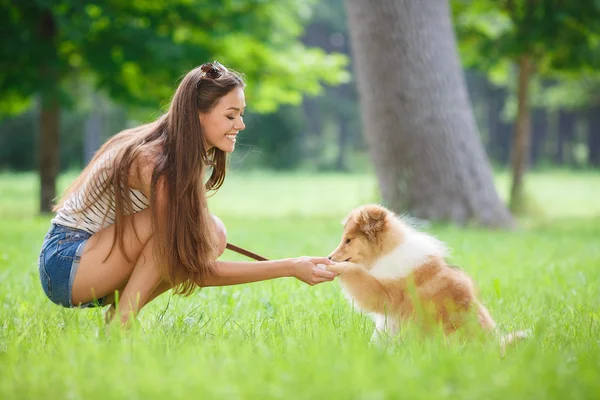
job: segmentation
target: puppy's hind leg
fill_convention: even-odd
[[[491,332],[495,330],[496,324],[490,314],[486,307],[481,304],[477,302],[476,304],[477,308],[477,313],[478,321],[481,327],[487,332]]]

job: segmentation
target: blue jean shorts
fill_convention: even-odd
[[[92,235],[85,231],[55,224],[52,224],[44,239],[38,261],[39,274],[42,287],[46,295],[53,303],[69,308],[78,307],[82,308],[104,306],[104,298],[78,305],[72,305],[72,289],[74,280],[86,242]]]

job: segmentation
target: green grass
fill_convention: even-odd
[[[36,257],[50,218],[35,216],[37,180],[30,174],[0,174],[0,399],[95,399],[286,398],[420,399],[597,398],[600,394],[600,292],[600,173],[576,174],[556,171],[529,175],[529,192],[540,212],[514,233],[435,225],[429,229],[452,247],[452,261],[461,266],[477,280],[483,300],[503,331],[534,327],[536,338],[520,345],[501,358],[491,342],[447,346],[438,338],[423,341],[409,335],[401,344],[384,349],[367,346],[374,325],[368,317],[353,311],[336,282],[310,287],[291,278],[231,287],[202,289],[186,299],[165,294],[142,311],[138,324],[130,333],[104,332],[101,310],[69,310],[56,307],[44,298],[37,276]],[[211,202],[212,211],[224,220],[232,242],[271,258],[328,254],[340,238],[340,219],[352,206],[377,200],[375,179],[367,175],[238,174],[233,174]],[[496,177],[502,196],[506,197],[507,176]],[[74,175],[61,177],[61,189]],[[243,259],[228,252],[224,259]]]

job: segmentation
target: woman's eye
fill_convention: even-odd
[[[345,242],[346,244],[350,243],[351,239],[349,237]]]
[[[227,116],[228,119],[233,120],[235,119],[235,117],[229,116]]]

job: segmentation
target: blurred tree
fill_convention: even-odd
[[[321,161],[326,167],[341,171],[349,170],[351,162],[348,158],[353,148],[360,146],[360,116],[355,82],[349,82],[335,87],[326,87],[320,96],[313,98],[305,97],[304,104],[305,113],[309,128],[307,136],[311,135],[318,140],[306,140],[305,143],[318,143],[312,148],[304,148],[309,154],[316,151],[325,152],[328,130],[333,130],[335,149],[333,160]],[[322,0],[315,6],[315,15],[306,29],[303,41],[307,46],[317,46],[328,52],[338,52],[350,56],[350,47],[344,5],[344,0]],[[352,63],[348,68],[352,71]]]
[[[575,157],[571,154],[565,154],[565,150],[573,149],[574,128],[576,116],[587,121],[586,145],[587,149],[587,164],[594,167],[600,167],[600,131],[598,130],[600,117],[600,75],[597,71],[583,74],[576,72],[555,74],[555,83],[546,88],[538,101],[539,104],[554,112],[558,113],[560,122],[560,114],[567,114],[567,122],[564,115],[562,124],[572,127],[566,132],[557,132],[557,141],[554,154],[556,162],[563,163],[565,158],[571,160]]]
[[[35,142],[34,133],[38,128],[37,110],[33,109],[16,116],[3,120],[0,129],[0,169],[13,169],[19,171],[23,171],[30,170],[32,165],[35,165],[35,150],[38,146]]]
[[[171,95],[177,78],[202,62],[215,58],[234,68],[243,70],[249,83],[248,102],[257,111],[272,111],[281,103],[299,104],[303,93],[318,94],[323,83],[336,84],[347,79],[346,58],[340,55],[328,55],[320,49],[309,49],[297,40],[311,11],[311,2],[250,0],[242,2],[234,0],[142,0],[127,2],[112,0],[81,1],[75,0],[27,0],[18,2],[0,1],[0,18],[2,47],[0,61],[0,112],[15,113],[25,109],[34,95],[39,99],[40,117],[39,167],[41,187],[40,211],[48,212],[56,193],[55,185],[59,159],[59,120],[61,108],[75,101],[64,88],[64,83],[76,73],[92,76],[96,86],[105,89],[111,97],[130,104],[153,106],[162,101],[164,105]]]
[[[348,17],[365,134],[385,202],[396,211],[407,210],[418,217],[436,220],[449,220],[461,223],[473,222],[480,225],[499,227],[513,226],[512,217],[500,199],[494,186],[491,169],[478,135],[460,64],[447,1],[423,2],[417,0],[383,1],[346,0]]]
[[[238,160],[243,160],[245,168],[254,167],[280,169],[305,168],[314,171],[331,170],[346,170],[359,168],[354,157],[357,148],[361,148],[360,133],[360,118],[354,81],[335,86],[324,85],[324,89],[317,97],[308,94],[303,97],[303,107],[282,107],[269,115],[247,112],[247,128],[238,142],[238,149],[232,159],[232,165],[235,169]],[[343,4],[343,0],[322,0],[314,4],[312,17],[300,39],[305,46],[322,48],[326,53],[340,53],[349,56],[349,44]]]
[[[510,123],[505,120],[505,115],[504,111],[506,100],[509,94],[507,88],[493,84],[492,82],[488,82],[488,90],[487,105],[488,117],[487,124],[489,133],[488,153],[493,160],[503,166],[507,164],[509,160],[510,149],[511,131]]]
[[[596,103],[587,110],[588,126],[587,132],[588,148],[588,161],[589,165],[596,168],[600,167],[600,102]]]
[[[299,141],[305,128],[300,108],[283,105],[276,112],[267,114],[247,113],[245,120],[247,127],[238,140],[235,158],[231,160],[243,159],[252,154],[254,149],[258,149],[260,156],[258,164],[262,167],[267,166],[276,170],[289,170],[297,166],[300,160],[299,151],[300,145]],[[249,148],[250,153],[244,152],[244,148]],[[250,163],[257,158],[251,156]]]
[[[512,181],[510,199],[511,209],[518,210],[524,207],[523,182],[524,174],[528,161],[530,142],[530,83],[535,74],[548,76],[557,71],[581,71],[592,70],[600,65],[600,54],[597,50],[600,39],[600,2],[593,0],[585,0],[574,2],[562,0],[453,0],[453,10],[458,34],[461,39],[461,54],[466,65],[477,67],[490,72],[502,68],[507,69],[512,62],[518,66],[517,91],[517,114],[512,144]]]
[[[532,132],[532,139],[529,164],[532,166],[538,164],[543,155],[543,145],[547,136],[548,130],[548,114],[546,108],[534,108],[532,115],[532,122],[531,126]]]
[[[76,85],[78,97],[77,102],[73,107],[63,107],[59,118],[60,124],[59,135],[60,148],[59,157],[60,171],[71,169],[80,169],[86,161],[86,142],[85,133],[91,114],[101,120],[101,131],[94,133],[99,136],[95,139],[99,144],[112,135],[127,127],[127,114],[134,114],[130,111],[126,110],[124,106],[114,103],[99,93],[93,93],[91,88],[86,85]],[[27,111],[13,116],[4,116],[0,122],[0,169],[23,171],[37,170],[36,156],[39,145],[39,106],[36,100]],[[96,108],[92,107],[92,93],[99,99],[100,106]]]

